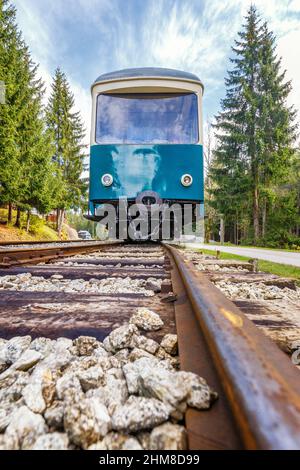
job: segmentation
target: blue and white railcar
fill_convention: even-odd
[[[170,205],[176,203],[183,204],[187,203],[202,204],[204,199],[202,108],[203,85],[199,78],[193,74],[176,70],[160,68],[138,68],[118,71],[101,75],[92,86],[92,113],[90,167],[89,218],[98,221],[97,208],[105,203],[109,203],[118,206],[120,198],[127,198],[129,204],[139,201],[147,205],[157,202]]]

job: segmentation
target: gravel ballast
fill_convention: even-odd
[[[166,335],[159,344],[142,334],[143,330],[150,331],[159,327],[159,319],[149,312],[140,310],[132,313],[133,321],[113,330],[102,343],[95,338],[82,336],[72,340],[65,338],[54,340],[41,337],[32,341],[30,337],[15,337],[9,340],[0,339],[0,449],[38,449],[43,450],[62,449],[121,450],[182,450],[187,448],[186,431],[184,425],[184,415],[188,406],[201,410],[207,410],[218,397],[203,378],[191,373],[178,370],[177,345],[177,335]]]

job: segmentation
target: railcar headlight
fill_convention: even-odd
[[[193,181],[193,180],[192,176],[188,174],[184,174],[181,179],[181,183],[183,186],[188,187],[192,185]]]
[[[111,186],[113,183],[113,176],[109,174],[104,174],[101,179],[102,184],[107,187]]]

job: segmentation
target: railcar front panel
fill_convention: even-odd
[[[97,79],[92,88],[93,99],[90,162],[89,219],[103,221],[98,209],[109,203],[117,207],[117,224],[120,217],[125,218],[118,210],[120,200],[126,198],[129,206],[135,202],[144,204],[149,216],[152,203],[161,208],[160,223],[170,217],[164,208],[178,204],[193,204],[195,214],[199,213],[199,206],[203,207],[204,195],[202,116],[202,102],[203,86],[199,78],[192,74],[174,70],[154,68],[144,68],[119,71],[101,76]],[[130,223],[131,215],[129,210],[126,221]]]
[[[162,200],[172,200],[176,201],[197,202],[203,201],[204,196],[203,179],[203,150],[201,145],[96,145],[91,148],[90,189],[90,200],[92,205],[104,201],[116,201],[121,197],[135,200],[139,193],[149,190],[157,192]],[[113,184],[108,188],[102,184],[101,177],[107,173],[111,174],[113,178]],[[181,179],[184,174],[191,174],[194,183],[188,187],[182,186]]]

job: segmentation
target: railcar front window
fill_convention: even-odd
[[[197,96],[193,93],[185,94],[109,94],[111,95],[103,94],[98,95],[97,108],[96,141],[101,144],[191,144],[197,143],[199,139],[198,130],[198,121]]]

